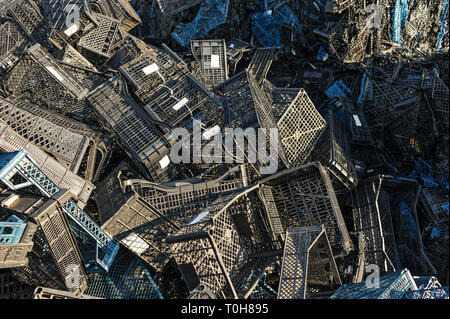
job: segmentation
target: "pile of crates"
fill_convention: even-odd
[[[423,3],[380,0],[375,7],[364,1],[337,0],[317,1],[157,0],[149,1],[109,0],[0,0],[0,298],[79,299],[448,299],[448,32],[445,19],[449,1]],[[380,284],[373,289],[367,286],[376,271]],[[267,159],[275,166],[268,172]]]

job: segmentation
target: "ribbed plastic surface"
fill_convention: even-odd
[[[278,294],[278,299],[307,299],[316,292],[332,290],[333,283],[339,285],[341,284],[339,274],[331,250],[325,230],[321,225],[314,226],[294,228],[286,230],[285,242]]]
[[[310,226],[323,224],[326,230],[333,251],[333,255],[347,254],[353,249],[353,245],[351,241],[328,174],[325,168],[317,162],[281,172],[260,181],[262,185],[261,189],[262,197],[269,215],[269,219],[274,227],[272,231],[276,234],[282,234],[281,229],[285,231],[290,228]]]
[[[196,59],[200,62],[203,82],[208,89],[210,89],[220,84],[228,79],[228,69],[226,51],[226,45],[224,40],[193,40],[191,43],[191,50]]]

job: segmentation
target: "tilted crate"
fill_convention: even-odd
[[[237,287],[244,282],[232,278],[239,274],[240,278],[252,280],[250,272],[241,273],[241,267],[246,268],[244,264],[247,260],[247,255],[251,256],[274,249],[261,220],[260,210],[264,209],[262,203],[258,204],[257,193],[258,185],[226,193],[220,197],[182,229],[169,237],[167,241],[172,247],[173,254],[187,285],[188,289],[192,292],[200,283],[208,288],[219,298],[234,298],[247,293],[245,287]],[[248,270],[254,268],[250,263]]]
[[[327,120],[327,127],[321,136],[311,153],[311,161],[319,161],[329,169],[335,190],[337,192],[347,189],[351,190],[356,186],[358,182],[354,166],[352,162],[350,146],[350,140],[343,123],[330,111]]]
[[[163,299],[162,295],[155,283],[150,273],[141,260],[130,252],[128,249],[121,247],[113,264],[107,273],[95,273],[90,275],[88,286],[84,293],[90,296],[108,299]]]
[[[280,238],[284,241],[283,237],[286,230],[290,228],[319,225],[323,224],[326,230],[334,256],[342,255],[346,255],[353,250],[353,244],[350,238],[327,171],[320,163],[316,162],[283,171],[259,181],[261,185],[260,191],[260,195],[265,205],[271,230],[275,238]]]
[[[38,43],[27,50],[27,53],[22,57],[1,82],[3,89],[9,94],[13,94],[18,97],[29,100],[43,106],[58,110],[61,104],[70,105],[84,98],[88,91],[62,68],[56,60],[51,57]]]
[[[400,261],[393,231],[394,227],[391,215],[388,194],[381,190],[381,185],[373,181],[365,181],[355,189],[351,193],[354,229],[364,241],[363,252],[365,265],[378,265],[381,274],[388,273],[394,271],[400,267]]]
[[[210,89],[220,84],[228,79],[228,71],[225,40],[191,40],[191,51],[195,59],[200,63],[200,67],[203,77],[203,84],[209,89]]]
[[[104,231],[112,236],[158,271],[161,271],[170,257],[171,252],[165,241],[166,237],[180,228],[175,221],[168,218],[134,192],[126,191],[122,188],[122,184],[127,182],[120,179],[124,168],[123,164],[115,168],[102,182],[98,184],[96,191],[96,199],[99,215],[102,225]]]
[[[62,192],[61,188],[50,178],[37,166],[33,158],[28,155],[25,150],[9,153],[0,153],[0,179],[10,190],[17,190],[31,186],[39,193],[44,196],[53,198],[60,201],[62,209],[70,219],[72,230],[77,234],[82,233],[83,236],[91,239],[94,243],[93,247],[95,255],[94,257],[90,251],[83,251],[85,262],[91,267],[97,267],[97,265],[108,270],[118,250],[118,243],[113,240],[110,236],[103,232],[100,228],[76,203],[72,198],[74,195],[72,191],[68,192]],[[84,238],[76,238],[81,242]],[[82,231],[77,231],[79,227]],[[97,253],[101,249],[101,254]]]
[[[33,247],[27,256],[29,262],[25,265],[12,269],[13,274],[22,282],[33,285],[47,284],[51,287],[67,290],[77,293],[83,292],[86,287],[86,273],[83,264],[81,254],[71,232],[66,216],[63,211],[62,205],[57,201],[69,193],[67,190],[62,190],[52,198],[48,199],[28,197],[23,198],[19,197],[7,207],[2,208],[7,212],[14,213],[16,212],[26,216],[29,223],[34,223],[35,231],[32,235],[25,230],[23,236],[29,236],[33,243]]]
[[[37,229],[37,225],[30,221],[26,222],[15,216],[12,216],[0,221],[0,268],[9,268],[26,266],[28,263],[28,254],[32,249],[34,244],[33,241],[33,237]],[[7,228],[12,229],[16,236],[11,238],[11,235],[4,231]],[[11,198],[14,194],[5,198],[2,195],[2,206],[6,206],[5,201]]]
[[[244,53],[251,52],[252,48],[250,44],[239,39],[234,38],[229,43],[228,41],[227,48],[227,53],[226,51],[229,68],[229,72],[230,74],[234,74],[236,70],[237,65],[243,57]]]
[[[188,223],[204,209],[224,193],[241,188],[248,184],[248,178],[244,175],[239,167],[236,167],[231,169],[225,174],[214,180],[195,183],[187,183],[176,186],[157,185],[138,181],[129,184],[145,201],[154,207],[168,218],[176,223],[181,227]]]
[[[63,132],[67,131],[75,136],[79,136],[89,142],[84,155],[79,162],[79,175],[91,182],[96,180],[101,172],[104,164],[108,158],[111,151],[107,148],[111,143],[111,138],[104,132],[92,129],[88,126],[84,124],[42,108],[37,105],[13,98],[3,100],[2,105],[9,101],[9,105],[14,104],[17,110],[16,115],[25,114],[30,114],[30,119],[36,117],[35,126],[42,122],[49,123],[56,128],[56,133],[58,128],[62,128]],[[36,140],[35,142],[43,147],[48,140],[45,139],[40,141]],[[28,138],[32,143],[36,138],[28,134]],[[55,129],[51,129],[48,134],[55,134]],[[61,148],[55,141],[54,148]],[[23,132],[30,132],[26,128],[22,128]],[[3,110],[2,106],[2,112],[6,112],[7,108]],[[21,119],[23,122],[27,117]],[[53,154],[58,158],[57,153]],[[20,125],[14,129],[20,128]],[[17,132],[22,135],[21,131]],[[61,140],[61,135],[59,139]]]
[[[0,32],[3,38],[0,44],[0,73],[3,73],[17,61],[19,60],[22,54],[26,47],[32,44],[32,40],[28,36],[22,29],[18,23],[13,20],[5,19],[0,20]]]
[[[252,74],[256,81],[261,85],[262,81],[266,79],[268,72],[273,61],[275,57],[276,48],[260,48],[256,50],[248,67],[248,71]]]
[[[6,152],[12,152],[22,150],[26,150],[34,160],[39,169],[47,176],[51,176],[53,182],[61,188],[70,189],[75,195],[80,205],[83,206],[87,202],[94,187],[94,185],[73,173],[39,148],[31,143],[26,139],[19,135],[4,122],[0,119],[0,149]]]
[[[42,7],[44,12],[48,17],[50,25],[50,29],[48,33],[49,38],[59,43],[59,38],[69,42],[74,42],[79,39],[79,37],[87,33],[93,29],[98,25],[98,22],[93,14],[87,1],[85,0],[42,0]]]
[[[121,24],[120,25],[123,30],[127,32],[134,28],[142,22],[141,19],[135,10],[131,5],[128,0],[101,0],[99,4],[103,13],[108,16],[120,20]],[[94,10],[94,5],[91,4],[92,9]]]
[[[104,127],[116,135],[119,142],[146,178],[151,179],[157,182],[163,182],[169,180],[172,176],[177,174],[170,163],[169,156],[171,144],[168,143],[164,137],[159,135],[148,115],[135,103],[129,95],[127,85],[123,79],[118,76],[105,83],[90,94],[88,100],[94,109]]]
[[[335,287],[342,284],[335,261],[333,257],[330,245],[325,228],[321,225],[311,226],[286,229],[285,242],[280,280],[278,291],[278,299],[309,299],[314,297],[314,295],[322,291],[332,291]]]

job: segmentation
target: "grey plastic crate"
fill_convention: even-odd
[[[232,218],[226,209],[226,205],[236,197],[235,193],[224,195],[217,200],[206,210],[179,231],[167,238],[167,242],[171,245],[171,249],[185,281],[188,290],[192,292],[201,284],[208,288],[218,298],[224,299],[229,298],[237,298],[237,294],[235,289],[231,280],[232,274],[245,257],[245,248],[234,225]],[[230,291],[232,295],[226,295],[225,291]]]
[[[79,204],[82,208],[89,198],[91,193],[94,188],[93,184],[76,175],[69,170],[39,148],[31,143],[26,139],[19,135],[4,122],[0,119],[0,148],[6,152],[12,152],[22,150],[26,150],[34,160],[36,164],[42,171],[45,175],[50,177],[55,184],[64,189],[70,189],[75,194]]]
[[[7,100],[0,98],[0,115],[7,124],[19,134],[38,146],[43,150],[51,154],[63,164],[76,174],[83,158],[85,154],[90,140],[83,135],[75,133],[64,127],[56,125],[45,118],[37,116],[32,113],[18,107],[17,103],[12,103]]]
[[[145,87],[144,92],[157,88],[179,72],[187,71],[187,65],[166,46],[163,46],[164,49],[160,49],[150,46],[146,46],[146,53],[138,55],[136,58],[131,61],[120,66],[119,69],[125,77],[138,92],[141,87]]]
[[[266,79],[269,70],[275,57],[276,48],[258,48],[255,52],[251,61],[247,69],[253,76],[257,82],[257,83],[261,85],[262,81]]]
[[[275,238],[280,238],[284,241],[284,232],[290,228],[319,225],[323,224],[326,230],[334,256],[346,255],[353,250],[353,244],[349,236],[330,178],[326,169],[320,163],[316,162],[280,172],[272,176],[258,181],[261,184],[260,195],[266,207],[267,215],[271,231]]]
[[[88,98],[88,100],[98,115],[101,123],[109,130],[115,134],[119,142],[146,178],[159,182],[167,181],[172,176],[176,174],[169,160],[169,165],[166,164],[171,145],[166,142],[164,138],[158,135],[151,120],[147,114],[142,110],[135,103],[128,94],[126,82],[121,78],[117,76],[112,79],[92,92]]]
[[[226,51],[228,62],[229,68],[229,72],[230,74],[234,74],[236,70],[237,65],[241,60],[243,58],[244,54],[251,51],[252,50],[252,46],[248,43],[236,38],[227,43],[227,49],[227,53]]]
[[[226,102],[225,109],[225,113],[227,116],[227,126],[235,128],[242,128],[244,129],[257,123],[255,104],[256,103],[253,99],[250,89],[250,81],[252,81],[248,72],[242,71],[215,88],[216,91],[225,98]]]
[[[78,294],[86,289],[86,273],[82,261],[81,254],[73,237],[61,205],[58,201],[62,197],[67,196],[68,190],[63,190],[52,198],[46,199],[27,197],[23,199],[19,198],[13,203],[14,207],[4,209],[13,213],[17,212],[26,213],[29,223],[35,223],[33,235],[25,230],[23,237],[28,238],[33,241],[33,247],[27,256],[28,260],[27,264],[21,267],[16,267],[12,269],[14,276],[18,278],[21,282],[33,285],[49,284],[49,287],[64,289]]]
[[[107,65],[117,69],[122,65],[128,63],[142,55],[152,53],[151,47],[141,40],[127,33],[124,40],[120,46],[113,47],[113,55],[106,62]]]
[[[15,95],[44,106],[58,110],[61,104],[66,105],[70,105],[85,97],[88,91],[63,69],[54,58],[52,58],[38,43],[27,50],[27,52],[2,81],[1,84],[6,93]]]
[[[331,291],[342,284],[335,261],[333,257],[325,228],[321,225],[293,228],[286,230],[285,242],[280,280],[278,291],[278,299],[309,299],[313,298],[315,294],[325,291]]]
[[[78,43],[79,47],[104,57],[110,57],[112,53],[112,48],[120,43],[124,38],[124,36],[119,28],[120,24],[120,21],[104,15],[93,13],[94,16],[98,23],[98,25],[91,31],[85,35],[81,37]]]
[[[390,209],[388,194],[380,188],[381,185],[374,181],[367,181],[360,185],[351,193],[354,229],[364,241],[363,251],[364,259],[364,265],[376,265],[379,267],[381,274],[385,274],[394,271],[400,267],[400,261],[395,240],[394,231]]]
[[[319,161],[328,168],[331,173],[332,181],[336,192],[340,192],[353,189],[357,185],[358,181],[355,169],[352,162],[350,146],[350,139],[342,122],[330,111],[328,114],[327,123],[327,127],[321,136],[311,153],[311,161]]]
[[[28,36],[23,30],[18,23],[13,20],[2,20],[0,23],[0,32],[4,37],[0,44],[0,73],[3,73],[17,61],[19,60],[23,52],[27,46],[31,45],[32,41]]]
[[[129,187],[137,193],[150,205],[163,214],[167,218],[181,227],[190,222],[201,210],[205,208],[215,200],[223,193],[230,191],[236,190],[248,184],[248,177],[244,174],[239,166],[231,169],[223,175],[216,179],[212,180],[202,181],[184,182],[179,185],[167,185],[161,184],[159,185],[141,180],[124,180],[120,182],[118,180],[119,173],[110,175],[111,179],[109,178],[97,186],[97,193],[101,192],[106,195],[101,197],[105,213],[103,219],[107,220],[110,211],[123,203],[117,204],[118,198],[113,195],[116,193],[124,190],[118,187]]]
[[[46,22],[43,14],[40,9],[39,4],[32,0],[23,0],[21,1],[14,1],[9,5],[8,10],[8,16],[12,17],[22,28],[30,38],[36,43],[40,43],[45,46],[47,42],[46,32],[47,28]]]
[[[375,185],[370,187],[377,189],[377,191],[386,193],[384,202],[377,203],[381,218],[390,212],[392,220],[392,232],[395,238],[399,259],[397,267],[406,267],[415,273],[419,273],[423,275],[431,275],[436,273],[436,269],[425,254],[420,230],[417,217],[417,210],[416,208],[421,188],[416,181],[403,178],[394,178],[384,175],[371,177],[368,181]],[[393,247],[390,243],[385,246]],[[391,241],[394,237],[390,235]],[[381,212],[382,209],[387,212]]]
[[[210,89],[220,84],[228,79],[228,71],[225,40],[191,40],[191,51],[194,57],[200,64],[200,68],[202,75],[203,84],[209,89]]]
[[[166,125],[160,125],[162,130],[167,131],[167,125],[174,127],[192,127],[194,119],[202,121],[203,126],[209,128],[216,126],[222,127],[224,122],[224,113],[221,101],[213,94],[194,76],[189,71],[183,62],[180,59],[175,68],[169,69],[174,73],[163,75],[155,86],[153,81],[147,82],[136,91],[137,96],[147,112],[155,120]],[[154,79],[159,75],[153,74]]]

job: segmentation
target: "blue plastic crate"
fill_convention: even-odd
[[[326,94],[329,98],[338,97],[346,97],[353,92],[351,92],[351,91],[342,80],[338,80],[325,92]]]
[[[400,45],[402,44],[402,34],[404,30],[406,21],[408,16],[408,8],[409,0],[396,0],[392,13],[393,20],[392,31],[392,41]]]
[[[191,40],[204,38],[209,32],[227,21],[229,4],[230,0],[206,0],[202,5],[195,19],[187,25],[179,26],[172,32],[171,36],[183,47],[187,46]]]
[[[7,218],[4,222],[0,222],[0,245],[5,244],[14,244],[19,243],[23,233],[26,227],[26,223],[16,216],[12,215]]]

